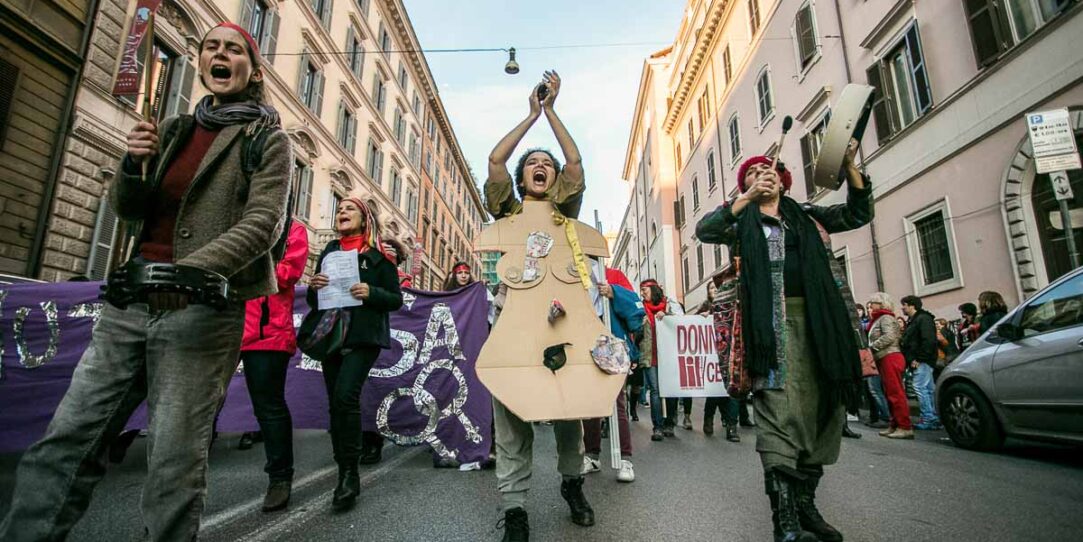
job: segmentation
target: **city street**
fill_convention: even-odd
[[[1001,454],[973,453],[954,447],[942,432],[922,432],[913,442],[885,440],[860,424],[851,424],[864,438],[844,441],[841,462],[829,470],[820,491],[821,510],[851,540],[1077,540],[1078,512],[1083,504],[1083,456],[1078,449],[1011,442]],[[285,513],[263,514],[257,509],[264,489],[262,448],[236,451],[237,435],[223,435],[212,450],[208,500],[200,539],[212,541],[253,540],[498,540],[495,478],[492,471],[466,472],[433,469],[426,449],[387,448],[381,465],[362,469],[363,494],[353,511],[339,515],[330,513],[330,495],[336,478],[326,434],[307,430],[295,436],[298,465],[293,500]],[[595,528],[580,528],[569,522],[567,507],[560,497],[551,428],[537,425],[535,487],[528,506],[534,540],[771,540],[769,512],[751,430],[744,430],[741,444],[726,443],[720,431],[710,438],[701,433],[700,404],[697,400],[694,432],[677,428],[677,438],[651,443],[647,419],[634,423],[636,482],[620,485],[610,469],[589,476],[585,490],[599,518]],[[69,540],[134,540],[140,538],[139,496],[144,468],[144,439],[137,439],[123,464],[114,466],[96,491],[91,509]],[[6,455],[0,465],[0,514],[9,505],[14,457]]]

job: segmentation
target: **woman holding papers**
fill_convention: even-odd
[[[390,346],[389,314],[401,307],[403,301],[395,266],[381,251],[379,226],[373,213],[359,198],[348,197],[338,205],[335,225],[340,237],[329,242],[320,255],[307,297],[308,304],[315,310],[330,308],[318,302],[320,289],[332,290],[345,283],[341,293],[347,294],[355,302],[344,302],[336,296],[322,296],[348,308],[350,318],[343,349],[323,363],[323,372],[329,400],[333,454],[339,468],[338,483],[334,491],[332,505],[337,510],[347,509],[353,504],[360,491],[358,463],[361,448],[360,395],[365,380],[381,350]],[[357,267],[338,265],[325,270],[324,261],[339,251],[356,252]],[[336,254],[332,259],[341,260]]]

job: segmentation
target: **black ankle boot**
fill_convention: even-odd
[[[528,516],[526,512],[523,508],[516,507],[506,511],[503,519],[498,523],[497,528],[504,528],[503,542],[529,542],[529,529]]]
[[[771,470],[765,473],[765,484],[771,504],[774,535],[775,542],[817,542],[817,537],[813,534],[802,529],[798,516],[795,497],[797,481],[785,474],[776,470]]]
[[[363,465],[371,465],[380,463],[382,459],[382,447],[372,446],[363,446],[361,452],[359,463]]]
[[[563,481],[561,487],[561,494],[570,507],[573,523],[582,526],[593,526],[595,523],[594,512],[584,495],[582,489],[584,479],[580,477],[573,479]]]
[[[358,470],[358,465],[356,459],[339,464],[339,470],[338,483],[333,494],[332,506],[335,511],[342,511],[352,507],[360,491],[360,482]]]
[[[736,424],[726,424],[726,439],[731,442],[740,442],[740,438]]]
[[[843,536],[838,530],[826,522],[816,507],[815,502],[815,495],[822,473],[822,468],[817,469],[801,469],[802,473],[806,475],[806,480],[797,482],[795,498],[799,520],[802,528],[814,534],[821,542],[843,542]]]

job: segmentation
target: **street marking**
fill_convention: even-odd
[[[212,536],[217,531],[222,530],[235,521],[244,516],[260,511],[262,507],[263,497],[259,497],[222,511],[211,516],[202,521],[199,536],[203,538]],[[393,459],[386,462],[383,466],[367,473],[361,477],[361,486],[365,486],[420,452],[426,447],[416,447],[399,454]],[[296,493],[308,486],[337,473],[337,464],[318,470],[296,480],[292,486],[292,493]],[[270,528],[279,526],[280,521],[266,523],[264,527],[250,534],[247,540]],[[333,490],[316,496],[306,502],[313,501],[333,494]],[[288,512],[279,518],[281,521],[295,516]],[[317,507],[311,507],[301,512],[314,511],[322,511]],[[290,505],[291,509],[302,504],[291,501]],[[384,448],[389,448],[393,445],[389,444]]]

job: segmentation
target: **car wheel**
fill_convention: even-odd
[[[990,404],[981,392],[971,384],[965,383],[952,384],[944,393],[941,403],[941,418],[947,432],[954,443],[963,448],[974,450],[989,451],[997,449],[1003,444],[1004,436]]]

